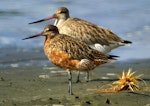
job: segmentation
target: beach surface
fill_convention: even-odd
[[[112,0],[114,1],[106,0],[83,0],[46,0],[42,1],[32,0],[28,0],[24,1],[20,0],[1,0],[0,7],[0,18],[1,22],[0,29],[0,106],[109,106],[150,106],[150,91],[148,87],[150,86],[150,18],[150,0]],[[90,74],[91,81],[86,83],[85,78],[85,73],[81,73],[81,83],[75,83],[76,79],[76,72],[73,73],[73,91],[74,95],[68,95],[68,77],[66,71],[59,68],[54,65],[48,60],[44,54],[42,47],[44,38],[41,37],[30,40],[23,41],[22,39],[29,36],[34,35],[41,32],[46,24],[54,24],[54,20],[47,21],[42,23],[30,25],[28,23],[44,18],[53,14],[56,8],[61,7],[59,6],[64,6],[68,8],[70,12],[70,17],[77,17],[86,20],[103,27],[107,28],[111,30],[123,39],[128,40],[134,42],[129,46],[119,47],[108,54],[120,56],[114,63],[110,63],[102,65],[93,70]],[[95,89],[111,83],[117,80],[123,69],[127,72],[130,67],[134,71],[136,71],[135,75],[143,74],[142,78],[147,84],[148,88],[142,90],[133,92],[129,91],[125,91],[113,93],[102,93],[90,91],[91,89]],[[143,85],[142,81],[138,81]]]
[[[118,74],[121,74],[123,69],[126,71],[131,67],[133,71],[137,71],[135,75],[143,74],[142,79],[146,82],[148,87],[150,84],[150,59],[145,59],[122,61],[117,61],[113,63],[110,63],[100,66],[91,72],[90,75],[91,81],[86,83],[85,78],[85,73],[81,73],[81,78],[80,76],[81,82],[79,83],[75,83],[76,79],[76,73],[73,73],[73,91],[74,95],[69,95],[67,91],[68,91],[68,83],[67,78],[68,78],[67,74],[65,70],[60,69],[49,62],[44,55],[42,51],[34,49],[33,51],[25,51],[21,50],[17,55],[15,51],[13,55],[13,49],[10,56],[9,52],[3,56],[3,60],[0,60],[1,64],[5,64],[6,66],[1,67],[0,72],[0,106],[101,106],[109,106],[107,105],[114,106],[150,106],[150,89],[142,90],[133,92],[129,91],[124,91],[113,93],[101,93],[90,91],[90,89],[95,89],[99,87],[104,85],[109,84],[118,79]],[[40,61],[46,64],[44,65],[38,65]],[[24,64],[23,67],[21,62],[28,63],[26,66]],[[15,58],[12,57],[16,54]],[[29,57],[25,56],[28,55]]]

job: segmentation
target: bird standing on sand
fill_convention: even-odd
[[[101,52],[106,53],[110,52],[111,50],[120,46],[124,46],[124,45],[132,43],[130,41],[124,40],[123,39],[119,37],[110,30],[106,28],[103,28],[94,24],[78,18],[70,18],[69,11],[66,7],[58,7],[53,15],[46,18],[42,19],[41,20],[29,23],[30,24],[36,23],[48,20],[55,18],[56,19],[54,25],[58,27],[59,31],[59,33],[68,35],[77,39],[77,40],[81,40],[94,49],[95,49]],[[79,82],[79,75],[80,73],[78,72],[77,82]],[[87,78],[89,75],[89,73],[87,73]],[[88,78],[87,80],[89,80]]]
[[[23,39],[23,40],[32,38],[40,36],[45,36],[44,47],[44,51],[46,55],[49,59],[53,63],[58,66],[62,68],[67,70],[69,78],[68,77],[69,83],[69,93],[72,94],[72,76],[71,72],[74,70],[83,71],[87,71],[87,72],[93,69],[99,65],[102,64],[110,62],[116,59],[114,58],[118,56],[108,55],[104,54],[88,46],[83,42],[82,41],[78,41],[74,38],[67,35],[61,34],[59,34],[57,27],[52,25],[47,25],[42,33],[29,37]]]

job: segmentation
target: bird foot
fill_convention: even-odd
[[[81,83],[81,81],[79,80],[77,80],[76,83]]]

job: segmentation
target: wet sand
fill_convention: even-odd
[[[67,91],[68,90],[67,73],[63,70],[56,67],[48,62],[47,65],[37,65],[40,63],[35,63],[31,65],[17,65],[15,61],[23,61],[27,63],[31,63],[33,61],[47,61],[46,57],[43,56],[42,50],[40,51],[35,50],[31,51],[23,51],[21,50],[17,53],[22,52],[20,55],[17,55],[16,52],[12,53],[3,54],[4,50],[1,53],[2,60],[0,61],[1,65],[8,65],[1,67],[0,72],[0,106],[109,106],[107,105],[114,106],[150,106],[150,90],[143,90],[134,92],[126,91],[114,93],[97,93],[87,90],[94,89],[98,87],[112,82],[117,80],[117,74],[121,74],[122,69],[128,70],[126,69],[131,68],[138,74],[143,74],[142,80],[143,78],[149,87],[150,83],[150,59],[137,60],[119,61],[112,63],[100,66],[90,73],[91,79],[93,81],[86,82],[84,78],[86,73],[81,73],[81,83],[75,83],[76,77],[76,73],[73,73],[73,91],[74,95],[69,95]],[[8,58],[12,57],[12,59]]]

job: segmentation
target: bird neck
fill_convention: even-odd
[[[58,26],[62,24],[66,19],[56,19],[54,23],[54,25],[58,27]]]
[[[45,35],[44,46],[43,44],[44,48],[44,51],[47,52],[46,50],[50,47],[51,43],[51,41],[52,43],[55,38],[56,37],[60,34],[56,33],[51,33],[50,35],[46,36]]]
[[[64,16],[64,17],[58,19],[58,18],[55,20],[54,25],[58,27],[59,26],[63,23],[69,18],[70,18],[69,14],[68,16]]]

